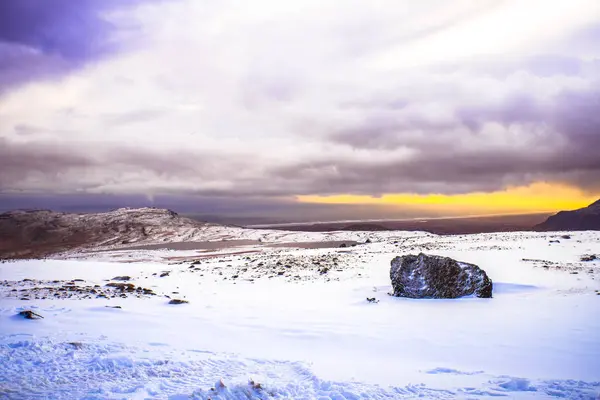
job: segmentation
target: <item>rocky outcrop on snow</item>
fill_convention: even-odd
[[[75,279],[70,281],[60,280],[42,280],[25,279],[18,281],[10,281],[8,280],[0,281],[0,298],[14,298],[27,301],[31,300],[60,299],[91,299],[96,298],[100,299],[123,298],[131,297],[142,298],[156,295],[152,289],[134,285],[127,283],[120,283],[110,282],[104,286],[88,283],[81,279]]]
[[[391,261],[390,277],[392,282],[394,296],[413,298],[437,298],[441,299],[456,298],[472,295],[483,298],[492,298],[492,282],[484,271],[475,265],[457,261],[451,258],[420,253],[419,255],[408,255],[396,257]]]
[[[544,222],[534,227],[534,230],[541,231],[575,231],[596,230],[600,230],[600,199],[587,207],[572,211],[562,211],[550,217]]]
[[[151,208],[121,208],[109,212],[84,214],[62,213],[47,210],[13,211],[0,214],[0,258],[34,258],[75,248],[98,246],[104,247],[137,244],[149,244],[190,240],[201,235],[208,224],[180,216],[171,210]]]

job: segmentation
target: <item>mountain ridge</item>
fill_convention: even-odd
[[[62,251],[93,246],[114,246],[130,244],[150,244],[166,242],[192,240],[200,235],[208,226],[218,226],[184,217],[171,210],[145,207],[146,208],[120,208],[101,213],[69,213],[46,210],[15,210],[0,214],[0,258],[38,258]]]
[[[573,231],[596,230],[600,230],[600,199],[588,206],[576,210],[568,211],[561,211],[556,214],[549,217],[543,222],[535,226],[533,230],[540,231]]]

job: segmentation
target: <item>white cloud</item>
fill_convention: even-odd
[[[472,153],[497,147],[522,152],[551,138],[558,140],[555,130],[540,128],[540,121],[514,122],[520,126],[506,127],[492,117],[475,136],[460,118],[461,109],[499,109],[516,96],[528,95],[542,108],[566,90],[580,92],[598,89],[598,72],[585,66],[577,73],[537,74],[522,60],[555,52],[554,44],[600,18],[597,1],[546,2],[538,1],[416,1],[306,1],[293,3],[277,1],[186,1],[143,5],[136,14],[118,15],[119,24],[133,17],[144,33],[133,50],[94,63],[58,80],[26,84],[0,98],[0,136],[13,152],[31,145],[40,150],[51,143],[64,153],[90,159],[89,165],[69,164],[59,168],[48,184],[43,171],[15,174],[0,180],[2,190],[73,190],[80,188],[94,192],[208,192],[213,191],[318,192],[324,187],[317,183],[312,190],[306,179],[280,178],[277,171],[296,165],[331,160],[367,168],[376,164],[407,161],[433,144],[444,143]],[[352,147],[352,143],[330,139],[338,133],[371,128],[383,125],[394,131],[395,148],[382,138],[381,146]],[[344,185],[344,167],[326,169],[338,181],[331,191],[358,191],[355,184]],[[410,176],[399,176],[396,184],[381,186],[394,191],[407,186]],[[131,157],[131,162],[115,161],[115,154],[146,153],[147,157]],[[174,162],[161,168],[164,157],[186,159]],[[463,187],[478,188],[467,175]],[[15,126],[32,126],[24,136]],[[436,182],[419,182],[422,187],[434,187]],[[444,134],[432,138],[434,128]],[[306,187],[295,187],[301,180]]]

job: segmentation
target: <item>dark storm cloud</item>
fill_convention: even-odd
[[[497,190],[509,185],[527,184],[538,179],[569,183],[590,190],[600,190],[600,112],[600,86],[581,91],[567,90],[549,99],[536,98],[525,93],[515,93],[500,103],[453,107],[453,119],[438,124],[397,114],[384,112],[385,118],[366,118],[356,126],[331,134],[330,138],[334,143],[348,146],[357,150],[399,152],[397,159],[374,162],[359,162],[333,157],[327,160],[290,165],[277,172],[290,179],[298,170],[310,177],[317,189],[332,193],[340,192],[343,186],[361,194],[399,192],[463,192],[483,190]],[[504,131],[495,135],[484,130],[492,123],[499,124]],[[401,150],[409,151],[409,156],[402,156]],[[388,109],[384,101],[380,110]],[[367,114],[372,114],[372,103]]]
[[[0,93],[10,87],[32,80],[62,75],[122,49],[125,44],[115,40],[115,34],[124,30],[136,30],[135,24],[118,25],[108,20],[108,13],[133,7],[138,4],[165,0],[139,0],[129,1],[107,0],[2,0],[0,4]]]
[[[201,180],[205,178],[212,178],[220,173],[230,173],[240,166],[234,162],[229,162],[225,165],[219,162],[223,157],[199,151],[176,150],[168,151],[154,151],[109,143],[92,146],[73,142],[69,145],[56,145],[51,142],[39,140],[22,143],[0,138],[0,191],[34,176],[43,180],[57,180],[64,184],[70,173],[103,177],[98,181],[93,180],[86,184],[76,183],[70,189],[92,189],[105,183],[104,180],[117,179],[120,173],[129,173],[150,174],[167,178],[175,176],[181,179],[187,178]],[[45,190],[51,192],[51,187]]]

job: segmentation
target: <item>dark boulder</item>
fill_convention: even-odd
[[[392,296],[414,298],[438,298],[442,299],[455,298],[472,295],[482,298],[491,298],[493,285],[486,273],[476,265],[460,262],[447,257],[428,255],[421,253],[417,255],[410,255],[395,257],[391,262],[390,276],[393,288]]]

